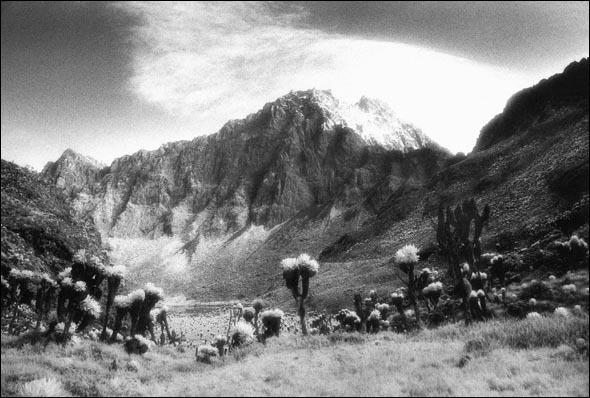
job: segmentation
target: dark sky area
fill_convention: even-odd
[[[371,42],[389,52],[387,43],[401,43],[451,56],[447,70],[462,59],[467,60],[476,80],[479,66],[486,71],[496,68],[510,73],[510,84],[495,93],[494,108],[463,127],[474,143],[478,130],[514,90],[561,70],[572,61],[588,55],[588,2],[306,2],[245,4],[239,3],[176,4],[88,2],[1,2],[1,80],[2,158],[40,169],[47,161],[54,160],[68,147],[108,163],[114,158],[143,148],[154,149],[163,143],[215,132],[227,119],[240,117],[291,89],[309,89],[292,85],[335,85],[334,80],[319,78],[351,60],[347,51],[359,51]],[[273,52],[309,61],[299,77],[272,64]],[[443,141],[447,130],[438,131],[424,130],[450,149],[465,150]],[[371,60],[366,60],[352,80],[371,73]],[[392,54],[384,59],[403,64],[392,48]],[[238,24],[242,30],[242,35],[227,36]],[[379,79],[366,84],[369,93],[371,84],[379,86]],[[206,35],[211,45],[198,44]],[[351,65],[339,72],[346,77]],[[342,79],[342,90],[347,91],[346,79]],[[436,74],[436,65],[426,65]],[[228,95],[234,86],[237,95]],[[418,121],[427,127],[430,120]],[[262,80],[261,70],[269,71]],[[245,107],[243,98],[252,99]],[[432,113],[433,126],[437,115]]]
[[[397,41],[420,45],[491,64],[516,67],[525,70],[535,70],[542,66],[553,66],[558,59],[569,59],[584,48],[588,51],[588,2],[526,2],[522,1],[506,2],[489,1],[459,2],[358,1],[344,2],[319,1],[315,2],[301,2],[311,15],[309,23],[328,31],[370,38]]]

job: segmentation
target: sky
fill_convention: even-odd
[[[363,95],[386,101],[399,117],[416,125],[438,143],[454,152],[470,152],[482,127],[503,108],[510,95],[564,69],[570,62],[589,56],[589,2],[328,2],[1,2],[1,157],[39,170],[69,148],[110,165],[114,158],[143,149],[153,150],[167,142],[185,140],[215,132],[228,120],[242,118],[292,90],[331,89],[334,95],[353,104]]]

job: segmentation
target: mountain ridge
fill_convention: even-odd
[[[473,151],[483,150],[519,131],[523,126],[527,126],[533,123],[542,123],[551,116],[547,111],[555,110],[566,107],[576,107],[588,112],[589,62],[588,58],[582,58],[581,60],[572,62],[561,72],[539,82],[533,86],[522,90],[510,97],[502,113],[498,114],[482,128]]]
[[[491,204],[492,218],[482,237],[484,250],[495,250],[497,242],[506,251],[518,246],[524,249],[556,228],[564,234],[577,233],[588,239],[588,186],[564,187],[557,182],[588,180],[588,123],[587,90],[573,90],[580,98],[532,105],[516,123],[482,129],[483,144],[466,156],[453,156],[434,145],[406,151],[391,150],[367,142],[362,136],[314,103],[298,104],[305,91],[266,105],[248,118],[227,122],[218,133],[178,144],[167,144],[155,151],[143,151],[117,159],[105,171],[94,194],[80,193],[74,201],[78,209],[92,215],[102,233],[113,260],[137,269],[137,283],[156,276],[168,290],[203,300],[264,297],[279,303],[290,299],[282,287],[279,260],[304,252],[323,259],[310,305],[337,308],[359,290],[389,289],[396,284],[390,262],[392,254],[402,245],[412,243],[424,248],[436,242],[431,222],[440,203],[451,206],[473,196],[478,205]],[[495,120],[501,120],[529,102],[511,101]],[[577,74],[565,73],[550,81],[576,86]],[[535,97],[544,84],[523,91]],[[366,100],[361,106],[378,106]]]
[[[331,168],[333,176],[339,173],[336,164],[356,158],[357,166],[361,156],[368,157],[368,153],[388,151],[388,144],[378,142],[375,137],[366,139],[349,128],[340,113],[343,108],[329,91],[308,90],[289,93],[273,102],[265,104],[261,110],[242,119],[228,121],[217,133],[187,141],[168,143],[153,151],[141,151],[114,160],[110,166],[100,169],[82,159],[80,171],[63,163],[74,156],[63,155],[58,161],[44,168],[44,175],[59,186],[68,185],[70,191],[93,192],[97,189],[104,191],[109,178],[113,185],[119,184],[119,170],[126,170],[131,177],[130,185],[134,185],[142,174],[137,166],[157,168],[160,179],[158,189],[173,202],[181,201],[184,191],[198,188],[206,184],[218,194],[220,189],[211,187],[226,184],[222,189],[237,202],[248,202],[249,214],[239,223],[241,229],[247,222],[261,223],[270,228],[293,215],[305,205],[327,200],[335,192],[327,192],[317,180],[321,175],[321,168]],[[409,131],[395,144],[407,150],[431,146],[443,151],[419,131],[409,125],[398,123]],[[123,204],[117,209],[104,209],[105,215],[97,224],[103,233],[114,228],[129,202],[123,194],[118,200]],[[393,112],[382,103],[377,103],[364,97],[362,104],[367,109],[372,106],[387,113],[378,115],[383,120],[393,117]],[[197,206],[201,211],[218,196],[204,195]],[[146,162],[162,163],[161,159],[174,163],[174,167],[145,166]],[[281,202],[296,202],[292,210],[281,208]],[[298,187],[301,200],[292,195],[293,187]],[[237,159],[237,164],[227,166],[227,158]],[[240,171],[249,168],[256,169],[250,176]],[[286,190],[292,194],[284,200],[280,199]],[[263,143],[266,154],[255,147]],[[351,178],[349,171],[339,179]],[[127,196],[132,197],[132,187],[128,187]],[[223,181],[227,175],[233,173],[229,181]],[[264,208],[277,204],[279,209]],[[129,171],[130,162],[136,165]],[[205,158],[204,162],[192,161]],[[314,169],[308,177],[310,167]],[[104,176],[108,180],[99,182]],[[264,159],[262,165],[257,159]],[[249,164],[246,168],[238,165]]]

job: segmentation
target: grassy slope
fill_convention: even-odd
[[[564,318],[549,317],[538,320],[504,321],[481,323],[468,328],[461,325],[451,325],[409,336],[386,333],[376,335],[336,334],[331,336],[285,337],[269,340],[266,346],[257,344],[236,352],[226,360],[209,365],[195,362],[193,351],[182,352],[170,347],[157,347],[143,356],[127,356],[120,347],[85,341],[75,346],[61,347],[50,344],[45,351],[38,345],[15,348],[20,340],[2,336],[2,363],[1,388],[2,397],[19,394],[24,383],[44,377],[57,379],[65,392],[74,395],[161,396],[198,396],[207,395],[244,396],[325,395],[448,396],[452,395],[499,396],[529,395],[556,396],[588,396],[588,315]],[[586,348],[584,352],[570,348],[579,337],[585,340]],[[463,367],[458,366],[459,359],[468,352],[474,358]],[[130,361],[136,361],[139,371],[133,371],[126,367]],[[118,370],[108,370],[114,359],[118,362]]]

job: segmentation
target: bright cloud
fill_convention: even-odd
[[[294,7],[277,13],[277,5],[270,3],[218,3],[188,2],[176,3],[136,2],[115,5],[139,16],[141,23],[132,31],[135,48],[131,88],[141,99],[158,105],[194,125],[200,134],[215,132],[226,120],[242,117],[261,108],[263,104],[291,91],[313,88],[332,89],[334,94],[348,101],[356,101],[362,94],[379,98],[389,103],[398,115],[422,128],[431,138],[453,151],[470,151],[482,126],[501,110],[511,94],[539,80],[540,76],[527,76],[419,47],[389,42],[364,40],[322,32],[305,26],[306,13]]]

